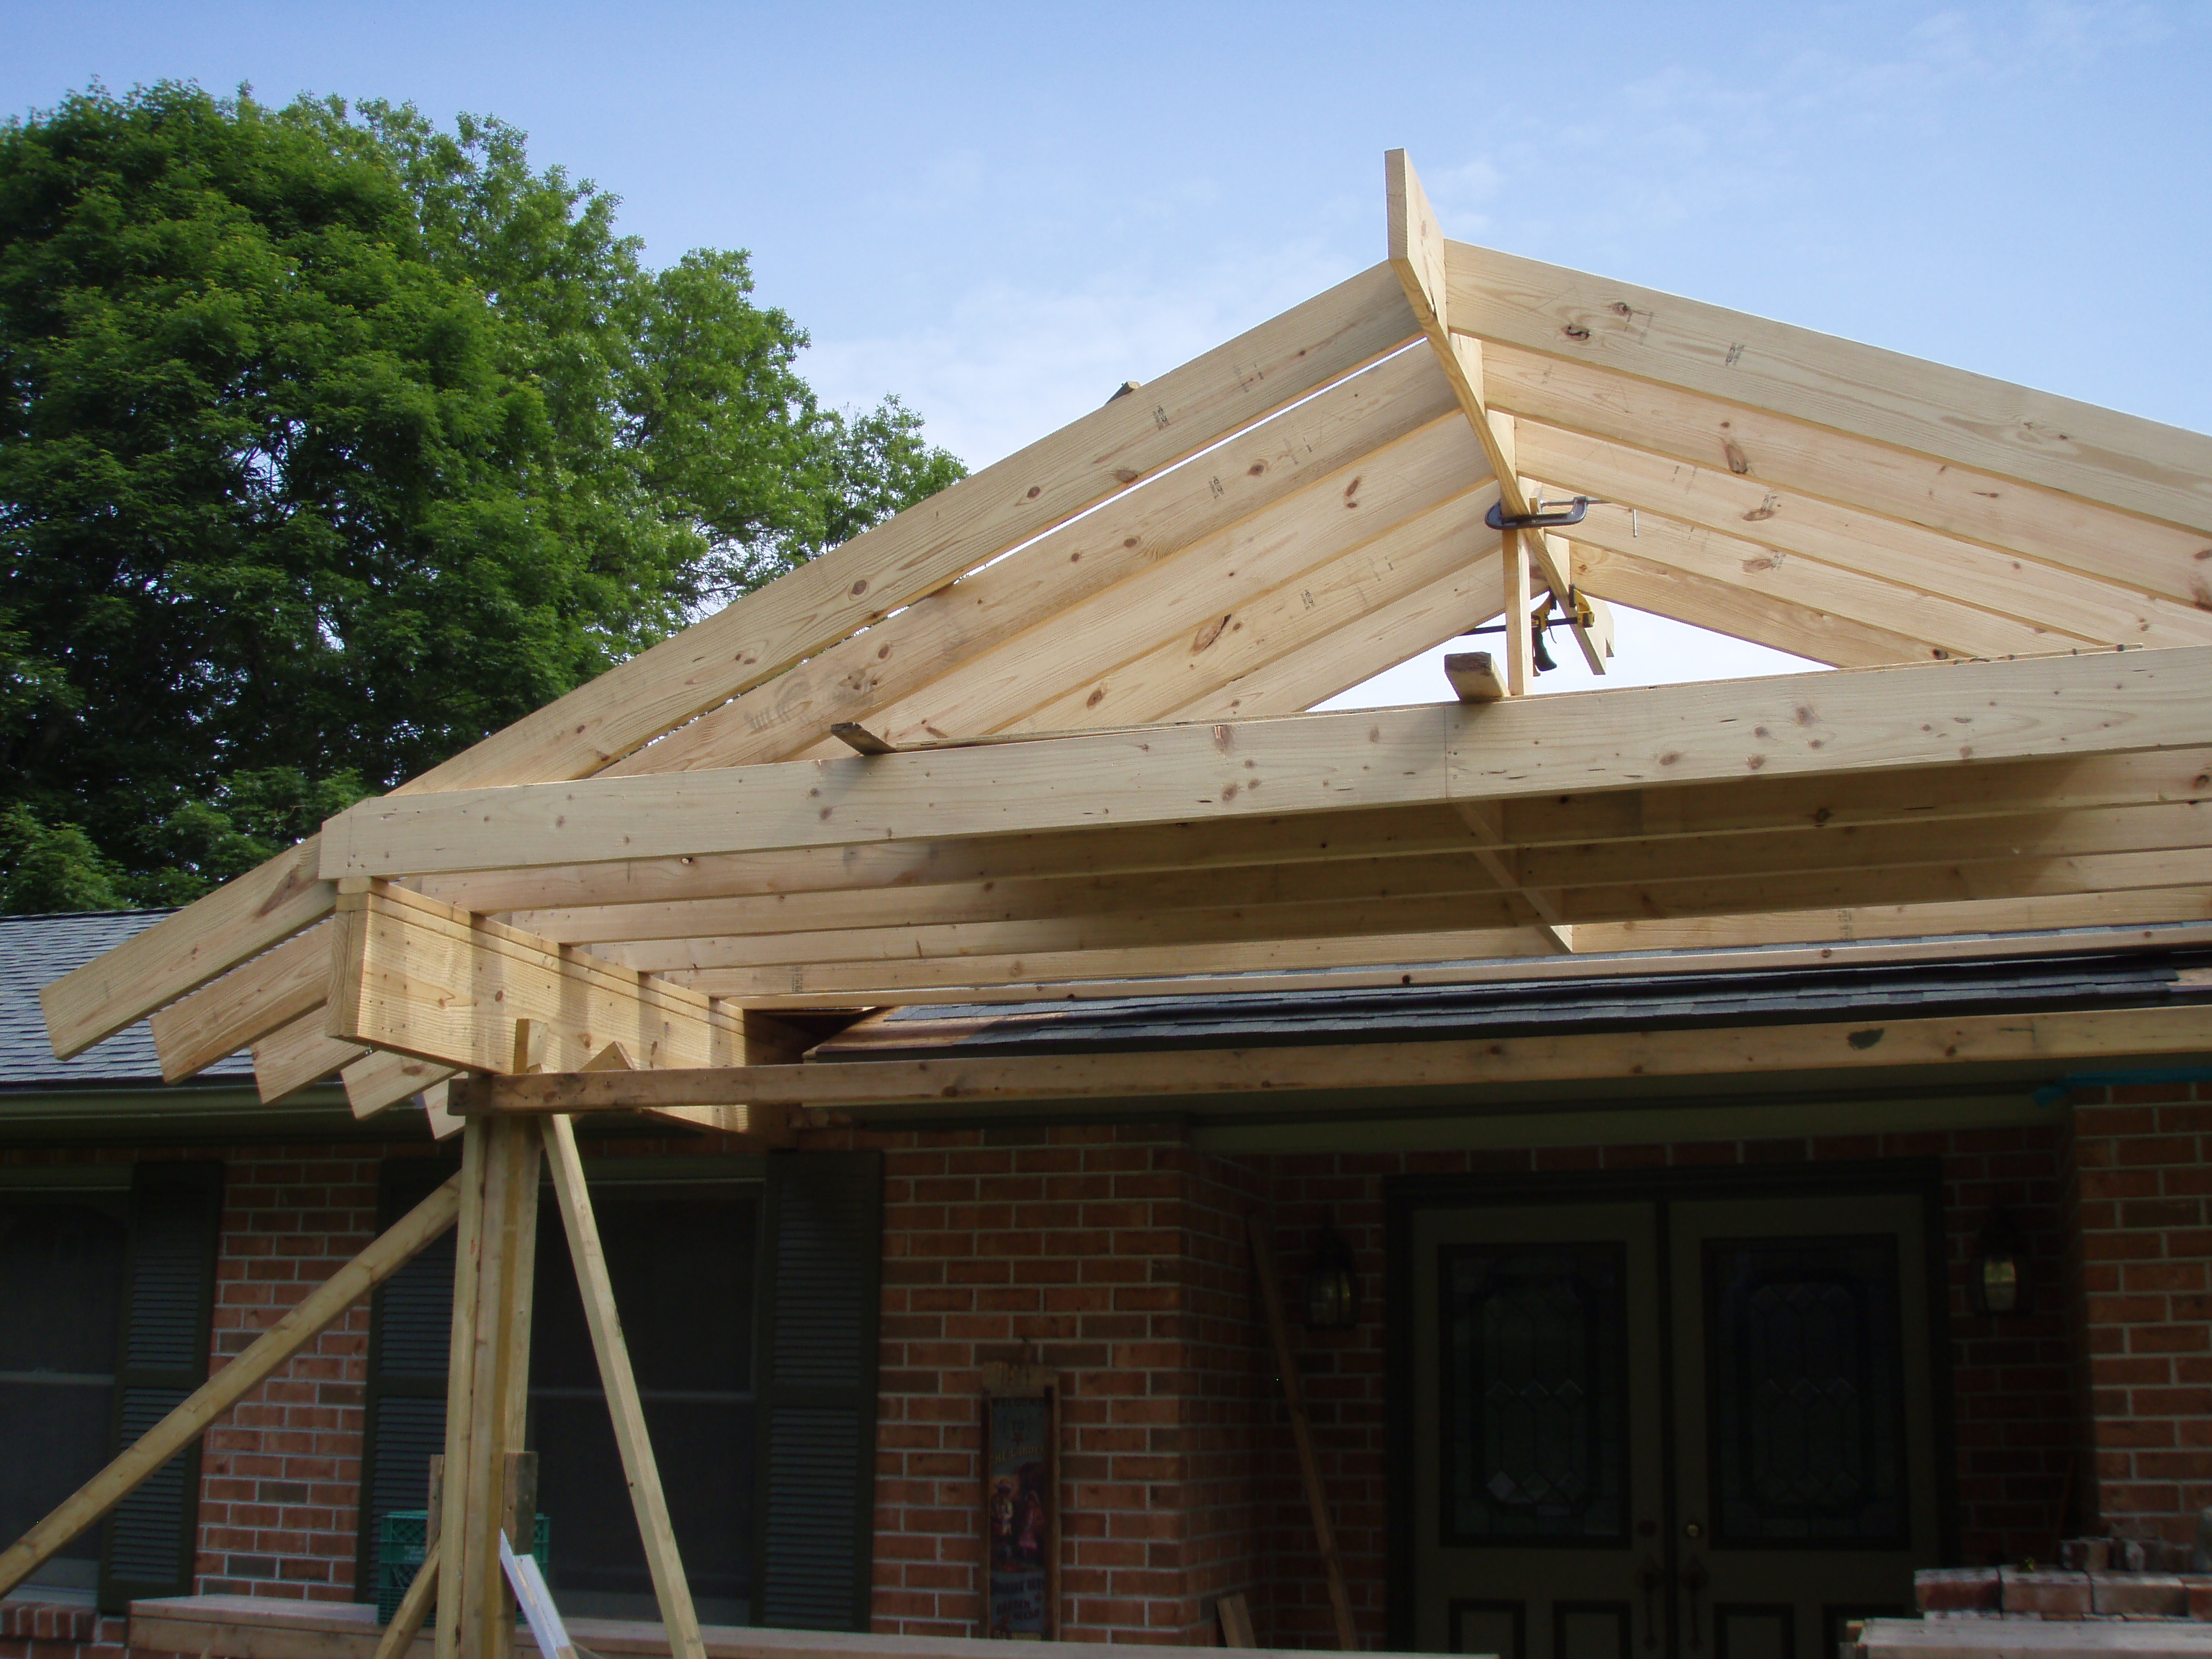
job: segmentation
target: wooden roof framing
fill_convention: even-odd
[[[171,1078],[252,1043],[269,1097],[343,1066],[358,1109],[374,1109],[459,1068],[515,1071],[514,1019],[537,1021],[547,1069],[572,1072],[614,1040],[645,1066],[730,1067],[793,1060],[798,1039],[758,1011],[1008,994],[1042,984],[1093,994],[1131,976],[1304,972],[1553,953],[2212,920],[2212,440],[1893,354],[1445,240],[1401,154],[1388,162],[1391,258],[980,472],[562,698],[47,988],[55,1050],[70,1054],[148,1014]],[[1581,619],[1613,599],[1861,672],[1323,716],[1302,710],[1550,589]],[[1485,524],[1571,493],[1601,498],[1572,529],[1545,536]],[[858,722],[901,752],[858,757],[830,733]],[[1509,679],[1525,688],[1525,630],[1510,630]]]

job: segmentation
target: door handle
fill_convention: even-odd
[[[1663,1574],[1656,1559],[1647,1554],[1639,1571],[1638,1582],[1642,1591],[1644,1626],[1644,1647],[1647,1650],[1656,1649],[1655,1597],[1663,1583]]]
[[[1692,1557],[1683,1573],[1682,1583],[1688,1594],[1688,1646],[1693,1651],[1700,1650],[1702,1646],[1699,1615],[1700,1597],[1711,1581],[1702,1560]]]

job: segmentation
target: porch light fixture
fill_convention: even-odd
[[[1356,1267],[1349,1245],[1332,1226],[1323,1226],[1306,1279],[1306,1325],[1315,1330],[1352,1328],[1357,1325],[1358,1290]]]
[[[1971,1267],[1969,1293],[1975,1312],[1984,1315],[2028,1313],[2032,1304],[2025,1250],[2008,1213],[2002,1208],[1992,1209],[1984,1225]]]

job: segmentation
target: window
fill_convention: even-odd
[[[860,1153],[591,1160],[586,1170],[618,1310],[687,1575],[703,1622],[865,1630],[867,1615],[880,1187],[880,1158]],[[531,1352],[529,1443],[539,1455],[539,1508],[550,1523],[550,1585],[570,1616],[659,1617],[556,1202],[541,1192]],[[384,1512],[422,1508],[428,1458],[441,1451],[453,1257],[450,1235],[379,1291],[372,1334],[359,1594],[374,1595],[374,1535]],[[385,1213],[393,1220],[451,1170],[445,1163],[411,1159],[386,1166]]]
[[[8,1171],[0,1185],[0,1534],[19,1537],[205,1381],[222,1176],[219,1164],[198,1162]],[[120,1613],[131,1599],[191,1593],[200,1455],[196,1443],[143,1482],[106,1520],[61,1550],[22,1589],[27,1596],[95,1597],[102,1610]]]

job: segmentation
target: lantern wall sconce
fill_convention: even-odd
[[[1991,1210],[1983,1229],[1970,1269],[1969,1294],[1975,1313],[1986,1316],[2029,1313],[2033,1310],[2032,1287],[2024,1244],[2008,1214],[2001,1207]]]
[[[1305,1324],[1314,1330],[1349,1329],[1358,1325],[1358,1282],[1355,1261],[1347,1242],[1331,1226],[1322,1226],[1314,1256],[1306,1277]]]

